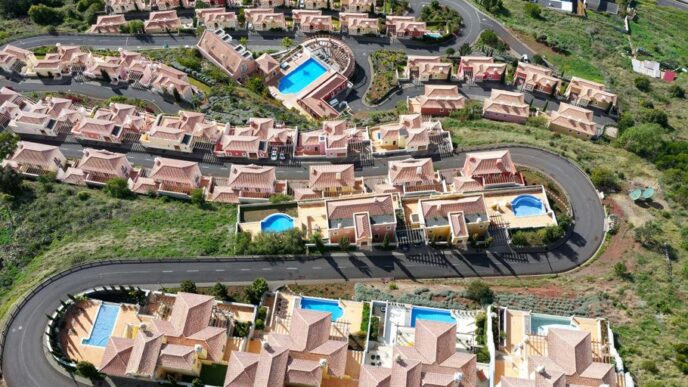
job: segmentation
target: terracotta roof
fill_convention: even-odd
[[[567,90],[567,93],[571,92],[573,88],[579,88],[578,98],[582,97],[592,101],[607,103],[615,105],[617,101],[617,97],[616,95],[605,90],[604,84],[602,84],[590,81],[577,77],[572,77]]]
[[[296,308],[293,312],[289,335],[294,345],[289,349],[299,351],[309,351],[321,345],[329,339],[332,318],[331,313]]]
[[[224,354],[224,347],[227,341],[227,329],[218,327],[208,326],[188,337],[188,339],[200,342],[202,346],[206,349],[211,360],[217,362],[221,362]]]
[[[529,105],[525,103],[524,95],[523,93],[504,91],[505,90],[492,89],[491,96],[484,101],[483,111],[520,117],[529,117]]]
[[[503,74],[506,68],[506,63],[494,63],[494,58],[490,57],[474,57],[464,56],[466,57],[461,57],[460,64],[465,67],[471,67],[473,74]]]
[[[331,200],[326,203],[328,215],[329,219],[337,219],[352,218],[353,214],[363,212],[368,212],[370,216],[381,215],[394,214],[393,200],[391,195],[381,195],[362,198]]]
[[[269,190],[274,190],[274,184],[276,180],[275,167],[252,165],[242,165],[234,164],[230,169],[229,181],[226,185],[236,190],[254,189]]]
[[[153,376],[162,344],[163,339],[161,334],[143,330],[139,330],[134,340],[134,343],[126,369],[126,373],[130,375],[149,376]]]
[[[214,298],[210,296],[182,292],[177,293],[170,317],[170,322],[174,327],[178,336],[184,336],[189,337],[207,327],[209,322],[214,304]]]
[[[550,124],[577,132],[583,133],[590,136],[593,136],[597,134],[597,126],[593,119],[593,112],[587,109],[564,103],[559,104],[559,110],[550,113]]]
[[[144,22],[144,26],[147,31],[149,29],[178,28],[181,26],[181,21],[177,15],[176,10],[168,10],[166,11],[151,12],[149,15],[149,19]]]
[[[356,240],[367,238],[367,239],[372,238],[372,229],[368,213],[357,213],[353,215],[354,221]]]
[[[291,384],[300,385],[308,385],[315,386],[320,384],[322,380],[322,369],[317,361],[301,359],[290,358],[287,367],[287,375],[286,382]]]
[[[465,217],[464,212],[461,211],[457,212],[452,212],[448,213],[449,222],[451,231],[453,237],[468,237],[468,232],[467,227],[465,221]]]
[[[178,183],[186,185],[197,186],[201,176],[201,172],[197,162],[186,161],[182,160],[164,158],[160,157],[156,157],[154,160],[154,166],[148,177],[158,182],[167,182]]]
[[[265,53],[256,59],[256,62],[259,70],[265,74],[270,74],[279,67],[279,63],[270,55]]]
[[[78,165],[80,169],[84,170],[86,172],[104,173],[125,177],[130,169],[131,171],[131,166],[127,159],[125,154],[116,153],[105,150],[98,150],[86,148],[83,152],[83,156]]]
[[[359,386],[364,387],[392,387],[391,382],[391,368],[386,368],[373,366],[365,364],[361,368],[359,379]]]
[[[527,63],[519,62],[516,71],[517,74],[520,73],[524,74],[525,81],[528,83],[534,83],[539,85],[548,86],[554,87],[560,80],[553,76],[553,70],[548,68]]]
[[[400,185],[408,183],[435,181],[435,174],[431,158],[419,159],[410,158],[405,160],[396,160],[388,162],[389,168],[389,180],[392,185]]]
[[[228,362],[228,366],[224,382],[224,387],[253,387],[256,379],[260,356],[259,354],[237,351],[232,351]]]
[[[222,137],[222,149],[226,151],[241,151],[249,153],[254,152],[254,153],[259,151],[261,140],[258,136],[250,136],[226,135]]]
[[[219,36],[212,31],[206,30],[203,34],[197,45],[203,55],[209,57],[221,67],[227,70],[232,76],[249,75],[255,68],[255,61],[251,55],[245,55],[241,53],[231,44],[225,41]],[[246,65],[246,73],[242,75],[242,65]]]
[[[478,181],[471,177],[459,176],[455,176],[451,179],[454,186],[454,191],[460,193],[475,191],[479,191],[482,190],[482,184]]]
[[[57,146],[48,145],[24,141],[18,142],[16,150],[8,160],[14,161],[19,164],[27,164],[41,166],[47,168],[54,166],[54,157],[64,161],[64,157],[63,155]]]
[[[259,356],[260,356],[258,368],[256,375],[255,386],[266,387],[279,386],[283,385],[286,374],[287,363],[289,358],[289,350],[283,347],[268,345],[270,344],[264,344]]]
[[[462,109],[465,104],[465,98],[460,94],[456,85],[425,85],[424,95],[416,97],[416,101],[420,104],[422,108],[430,108],[450,110],[455,110]]]
[[[426,225],[431,219],[442,218],[447,219],[449,213],[456,212],[463,212],[470,220],[479,216],[483,222],[488,220],[486,207],[482,195],[476,195],[459,198],[451,199],[430,199],[421,201],[421,209]]]
[[[406,147],[409,148],[427,146],[430,144],[429,129],[425,128],[414,128],[407,130],[408,136],[406,143]]]
[[[326,164],[324,165],[311,165],[309,175],[309,188],[316,190],[323,190],[327,188],[344,187],[353,187],[355,183],[354,168],[353,164],[343,164],[339,165],[333,164]]]
[[[511,159],[510,152],[507,150],[498,150],[494,151],[476,152],[467,153],[462,172],[465,177],[472,177],[484,175],[507,173],[515,174],[517,171],[515,166]]]
[[[112,135],[115,129],[116,123],[112,121],[85,117],[80,121],[73,130],[77,133],[81,133],[88,132],[96,133],[100,135]]]
[[[183,370],[189,372],[193,370],[196,355],[193,347],[189,346],[173,344],[166,344],[161,349],[158,361],[160,366],[167,369],[176,370]]]
[[[121,376],[125,376],[127,367],[134,344],[134,340],[126,338],[111,336],[103,354],[99,368],[99,371],[110,375]]]

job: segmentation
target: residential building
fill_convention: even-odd
[[[218,8],[199,8],[195,10],[198,23],[202,25],[207,29],[215,30],[220,29],[237,29],[238,25],[237,16],[235,12],[227,12],[223,6]]]
[[[149,87],[154,91],[164,95],[170,95],[174,96],[179,95],[180,100],[191,101],[195,92],[193,88],[189,82],[187,74],[171,67],[160,63],[155,63],[149,69],[151,76],[148,83],[145,82],[145,78],[141,78],[139,82]]]
[[[365,188],[362,179],[355,177],[353,164],[334,164],[330,165],[314,165],[310,166],[308,184],[307,188],[294,188],[293,193],[296,200],[330,197],[336,197],[345,195],[365,193]]]
[[[171,150],[189,153],[192,152],[197,143],[215,144],[220,138],[225,129],[226,125],[220,124],[213,121],[206,120],[205,115],[201,113],[186,111],[180,111],[179,115],[175,116],[163,115],[158,116],[150,129],[142,134],[139,140],[144,147]]]
[[[509,150],[495,150],[493,151],[472,152],[466,153],[466,158],[463,166],[461,170],[461,175],[465,178],[470,178],[479,182],[482,187],[487,188],[492,188],[502,186],[522,186],[526,184],[522,175],[517,169],[512,160]]]
[[[149,19],[144,22],[144,28],[147,33],[155,33],[173,31],[177,30],[181,28],[181,19],[177,15],[176,11],[173,10],[169,11],[150,12]]]
[[[370,18],[367,13],[346,12],[342,12],[339,14],[340,28],[341,32],[352,36],[369,35],[379,35],[379,23],[377,18]]]
[[[145,11],[150,10],[150,5],[153,3],[143,0],[106,0],[106,9],[110,9],[112,13],[117,13],[117,14],[135,11]]]
[[[120,33],[120,27],[125,25],[127,23],[123,15],[118,14],[116,15],[106,15],[98,16],[96,23],[89,28],[90,33]]]
[[[337,120],[333,121],[324,121],[320,130],[305,132],[299,132],[299,137],[296,151],[297,155],[308,156],[345,157],[351,152],[361,149],[366,146],[369,142],[367,131],[354,127],[348,128],[346,120]]]
[[[404,79],[415,80],[422,82],[426,82],[432,80],[449,80],[452,69],[452,64],[447,62],[442,62],[442,61],[440,56],[425,56],[409,55],[407,59],[407,63],[402,76]]]
[[[482,195],[464,196],[453,194],[443,196],[419,199],[414,212],[410,214],[410,224],[412,228],[421,228],[424,232],[426,241],[437,243],[447,243],[459,247],[466,247],[469,238],[475,235],[481,236],[486,233],[490,225],[490,221],[484,199]]]
[[[58,135],[58,121],[47,114],[39,112],[23,111],[17,109],[17,113],[8,123],[7,128],[14,133],[21,134],[30,134],[34,135],[54,137]]]
[[[181,1],[179,0],[151,0],[151,1],[155,6],[160,11],[172,10],[180,7],[181,5]]]
[[[528,120],[530,109],[529,105],[525,103],[525,98],[523,93],[506,91],[497,89],[492,89],[491,96],[484,101],[483,108],[483,116],[488,119],[499,121],[510,122],[523,124]]]
[[[154,166],[149,172],[140,174],[133,179],[128,180],[130,188],[133,192],[145,194],[151,191],[157,191],[158,193],[173,196],[188,197],[193,189],[201,188],[205,182],[201,173],[198,163],[188,161],[158,157],[154,158]]]
[[[383,152],[399,150],[404,150],[410,152],[430,151],[432,145],[439,147],[444,145],[450,153],[453,148],[449,132],[444,131],[440,121],[424,121],[420,113],[414,113],[412,114],[400,115],[398,122],[377,126],[370,129],[370,135],[372,139],[373,150],[376,152]]]
[[[178,128],[162,126],[153,126],[150,130],[142,134],[139,140],[142,146],[147,148],[164,149],[187,153],[192,153],[195,143],[193,135]]]
[[[88,117],[84,117],[72,128],[71,133],[78,139],[92,141],[102,142],[121,143],[123,139],[124,131],[122,126],[111,120],[94,118]]]
[[[432,192],[446,192],[445,182],[441,180],[438,173],[434,170],[433,166],[432,159],[428,158],[419,159],[409,158],[404,160],[390,160],[388,163],[388,170],[387,183],[394,187],[403,195],[409,195]]]
[[[102,186],[110,179],[118,177],[127,180],[131,175],[134,170],[124,154],[111,152],[106,150],[100,150],[85,148],[83,152],[83,156],[77,164],[64,171],[60,170],[57,177],[59,180],[69,184],[81,185]]]
[[[333,31],[332,17],[323,15],[321,10],[293,10],[292,13],[294,24],[293,28],[297,28],[303,32]]]
[[[549,123],[548,127],[555,132],[572,135],[581,138],[590,139],[598,135],[597,125],[593,120],[593,112],[589,110],[576,106],[565,103],[560,103],[558,111],[550,112],[549,119]]]
[[[660,67],[660,63],[656,61],[644,60],[640,60],[633,58],[631,58],[633,71],[653,78],[662,78],[662,72]]]
[[[560,80],[553,75],[553,70],[548,68],[527,63],[519,62],[516,70],[514,74],[514,84],[520,89],[527,91],[534,91],[546,94],[553,94],[557,90]]]
[[[253,4],[255,8],[269,8],[280,7],[285,5],[285,0],[254,0]]]
[[[385,23],[387,35],[398,38],[418,38],[423,37],[428,30],[425,22],[418,21],[412,16],[399,16],[387,15]]]
[[[500,317],[499,331],[502,338],[497,349],[495,365],[495,385],[499,387],[544,386],[599,386],[620,387],[633,385],[629,375],[623,373],[623,361],[616,350],[610,323],[601,318],[588,318],[580,316],[557,316],[504,308],[498,308],[497,313]]]
[[[341,11],[346,12],[364,12],[366,13],[374,11],[374,0],[340,0],[340,7]]]
[[[332,119],[338,117],[340,113],[333,105],[332,101],[339,95],[350,89],[352,85],[346,77],[338,73],[331,72],[328,77],[323,80],[319,85],[297,99],[298,105],[310,115],[317,120],[328,119]]]
[[[31,70],[37,77],[52,78],[58,79],[62,77],[63,72],[66,70],[66,66],[57,54],[47,54],[44,59],[38,59],[35,63]]]
[[[24,66],[32,67],[36,65],[37,60],[33,52],[8,44],[0,52],[0,69],[6,72],[10,73],[14,71],[22,73],[25,71]]]
[[[28,177],[35,177],[49,173],[56,173],[67,165],[66,159],[58,147],[49,145],[24,141],[19,141],[16,148],[13,153],[6,158],[0,165],[4,168],[10,168]]]
[[[421,319],[417,319],[411,335],[414,339],[407,341],[411,344],[402,344],[394,345],[392,351],[393,362],[391,367],[382,367],[366,364],[361,367],[358,386],[363,387],[407,386],[434,386],[473,387],[477,386],[477,358],[475,354],[457,350],[457,324]]]
[[[564,94],[568,101],[575,105],[584,107],[591,106],[599,109],[606,110],[616,106],[617,102],[617,97],[616,95],[605,90],[605,85],[576,77],[572,77]]]
[[[363,248],[382,243],[387,239],[389,243],[395,240],[396,222],[396,203],[392,194],[384,194],[362,197],[327,200],[325,204],[328,229],[329,243],[337,244],[345,237],[349,242]]]
[[[430,85],[426,84],[424,90],[424,94],[416,97],[411,97],[407,98],[407,107],[410,112],[433,116],[445,116],[464,107],[466,98],[459,93],[458,86],[454,85]]]
[[[154,122],[155,118],[152,114],[142,111],[131,105],[119,103],[110,103],[108,107],[97,109],[93,114],[93,118],[112,121],[124,128],[125,134],[129,132],[136,134],[147,131]]]
[[[279,62],[275,59],[268,53],[265,53],[256,59],[256,66],[262,78],[266,84],[270,84],[278,79],[282,74],[280,70]]]
[[[84,76],[90,79],[109,80],[110,83],[115,84],[125,80],[123,70],[120,64],[120,57],[93,57],[89,64],[88,63],[83,72]]]
[[[230,167],[229,177],[226,182],[219,183],[211,188],[207,195],[208,201],[231,203],[237,203],[242,202],[246,203],[267,202],[271,196],[282,193],[286,193],[287,182],[276,180],[275,167],[254,165],[241,165],[235,164]]]
[[[203,56],[225,71],[228,75],[239,82],[243,81],[252,75],[256,69],[256,62],[253,58],[252,53],[242,46],[234,42],[230,35],[223,34],[219,35],[212,31],[206,30],[199,41],[197,47]]]
[[[247,126],[227,127],[219,141],[216,144],[214,150],[216,155],[221,156],[248,158],[254,159],[268,158],[270,147],[279,147],[283,154],[287,148],[292,148],[295,142],[297,130],[283,125],[276,126],[274,120],[269,118],[251,118]]]
[[[303,3],[303,8],[307,10],[312,10],[327,9],[328,7],[329,1],[327,0],[304,0]]]
[[[506,63],[495,63],[493,57],[482,57],[462,56],[460,60],[457,75],[458,79],[470,82],[495,81],[501,81],[506,69]]]
[[[245,9],[244,13],[246,20],[247,28],[256,31],[266,31],[278,29],[285,30],[287,29],[286,20],[283,13],[276,12],[271,8],[255,8],[251,9]]]

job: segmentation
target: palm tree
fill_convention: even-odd
[[[293,40],[288,37],[284,37],[282,41],[282,46],[283,46],[287,49],[289,49],[294,44]]]

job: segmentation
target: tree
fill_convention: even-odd
[[[662,148],[665,145],[659,136],[665,131],[657,124],[640,124],[627,129],[622,133],[616,141],[616,144],[621,147],[642,157],[650,158],[656,156]]]
[[[646,77],[636,77],[634,81],[635,87],[639,90],[645,92],[649,92],[651,88],[651,85],[650,80]]]
[[[495,14],[499,12],[503,9],[503,4],[502,0],[478,0],[478,3],[481,5],[491,13]]]
[[[185,280],[180,283],[180,290],[181,292],[190,293],[197,293],[197,289],[196,285],[193,281],[189,280]]]
[[[466,289],[465,297],[473,301],[482,305],[491,304],[494,298],[494,293],[491,289],[488,284],[482,281],[478,280],[474,280],[469,283]]]
[[[103,189],[105,193],[114,198],[122,199],[129,198],[133,195],[129,188],[127,180],[121,177],[116,177],[106,181],[105,187]]]
[[[447,47],[446,53],[449,57],[450,56],[454,55],[456,51],[455,50],[454,48],[450,47],[448,49]]]
[[[143,21],[136,19],[138,20],[133,20],[129,21],[126,25],[126,29],[128,33],[133,34],[140,34],[144,32],[144,25]]]
[[[611,169],[602,166],[594,167],[591,173],[591,179],[594,185],[599,189],[605,192],[617,191],[619,187],[618,178]]]
[[[535,19],[541,19],[542,17],[541,12],[541,8],[538,4],[532,3],[526,3],[524,8],[527,15]]]
[[[496,47],[496,46],[500,41],[499,37],[497,35],[494,30],[489,29],[485,29],[487,30],[482,31],[479,38],[479,42],[485,45],[492,47]]]
[[[617,125],[620,131],[623,132],[624,130],[629,128],[635,125],[635,121],[631,114],[627,113],[622,113],[618,120]]]
[[[323,243],[321,232],[317,231],[312,234],[310,238],[310,242],[315,245],[316,250],[322,253],[325,251],[325,247],[324,242]]]
[[[248,43],[248,38],[244,36],[243,36],[239,39],[240,45],[246,47]]]
[[[43,4],[36,4],[29,7],[28,14],[32,21],[40,25],[58,25],[62,23],[64,19],[64,14],[61,10],[47,6]]]
[[[685,98],[685,90],[680,86],[675,84],[669,87],[669,93],[671,97],[676,98],[682,99]]]
[[[344,236],[339,241],[339,247],[341,251],[349,251],[351,247],[348,237]]]
[[[210,293],[214,298],[218,300],[223,301],[227,300],[229,298],[228,293],[226,286],[221,283],[217,283],[211,288]]]
[[[263,294],[270,290],[267,282],[264,278],[260,277],[254,280],[252,284],[244,288],[244,296],[247,302],[255,305],[259,304],[262,298]]]
[[[199,188],[196,188],[191,191],[190,196],[191,203],[198,206],[199,207],[204,207],[206,203],[203,189]]]
[[[662,242],[660,239],[663,232],[659,223],[655,221],[648,221],[641,226],[635,229],[635,238],[636,242],[640,243],[644,247],[650,249],[657,249],[661,246]]]
[[[11,132],[7,131],[2,131],[4,132],[0,132],[0,159],[4,159],[15,151],[17,144],[19,140],[19,137]]]
[[[12,169],[8,167],[0,167],[0,192],[10,195],[15,196],[15,197],[21,193],[23,180],[22,176]]]
[[[292,39],[288,37],[284,37],[282,40],[282,46],[283,46],[287,49],[288,49],[293,46],[294,43]]]
[[[534,63],[538,65],[545,65],[546,63],[543,57],[539,54],[535,54],[532,58],[533,62]],[[527,4],[531,4],[533,3],[529,3]]]
[[[76,366],[76,370],[77,374],[92,380],[97,380],[102,378],[102,376],[95,366],[91,363],[87,361],[79,361]]]
[[[640,122],[647,123],[654,123],[659,125],[665,128],[669,127],[668,118],[667,114],[664,111],[656,109],[643,109],[640,113],[638,117]]]
[[[462,56],[466,56],[471,54],[472,53],[472,49],[469,43],[464,43],[460,46],[459,50],[459,54]]]

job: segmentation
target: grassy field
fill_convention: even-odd
[[[537,19],[527,15],[524,10],[526,2],[519,0],[503,0],[507,11],[496,17],[513,31],[527,44],[541,55],[566,77],[574,75],[606,83],[609,88],[620,96],[620,110],[634,115],[642,109],[642,104],[651,101],[655,107],[666,112],[678,138],[688,139],[688,123],[685,112],[688,108],[688,100],[671,98],[668,90],[671,85],[656,79],[651,80],[651,91],[646,93],[635,88],[634,79],[640,75],[631,70],[631,49],[641,47],[652,55],[644,58],[688,67],[688,41],[685,37],[685,26],[688,21],[688,12],[666,7],[660,7],[650,0],[637,1],[638,16],[637,21],[632,22],[630,36],[623,33],[623,20],[620,16],[588,12],[588,18],[581,18],[546,9],[542,9],[542,17]],[[682,73],[674,83],[688,90],[688,75]],[[556,52],[551,46],[561,48],[563,52]]]
[[[9,243],[0,244],[0,254],[4,257],[3,266],[0,270],[0,316],[4,316],[8,308],[22,294],[51,274],[82,262],[114,258],[143,257],[147,258],[184,257],[203,255],[232,255],[232,232],[236,219],[236,207],[229,205],[214,205],[205,210],[185,202],[140,196],[132,200],[112,199],[100,191],[57,184],[53,184],[49,191],[36,183],[29,182],[27,191],[11,209],[16,223],[14,232]],[[76,193],[83,190],[88,191],[91,196],[86,200],[77,199]]]

